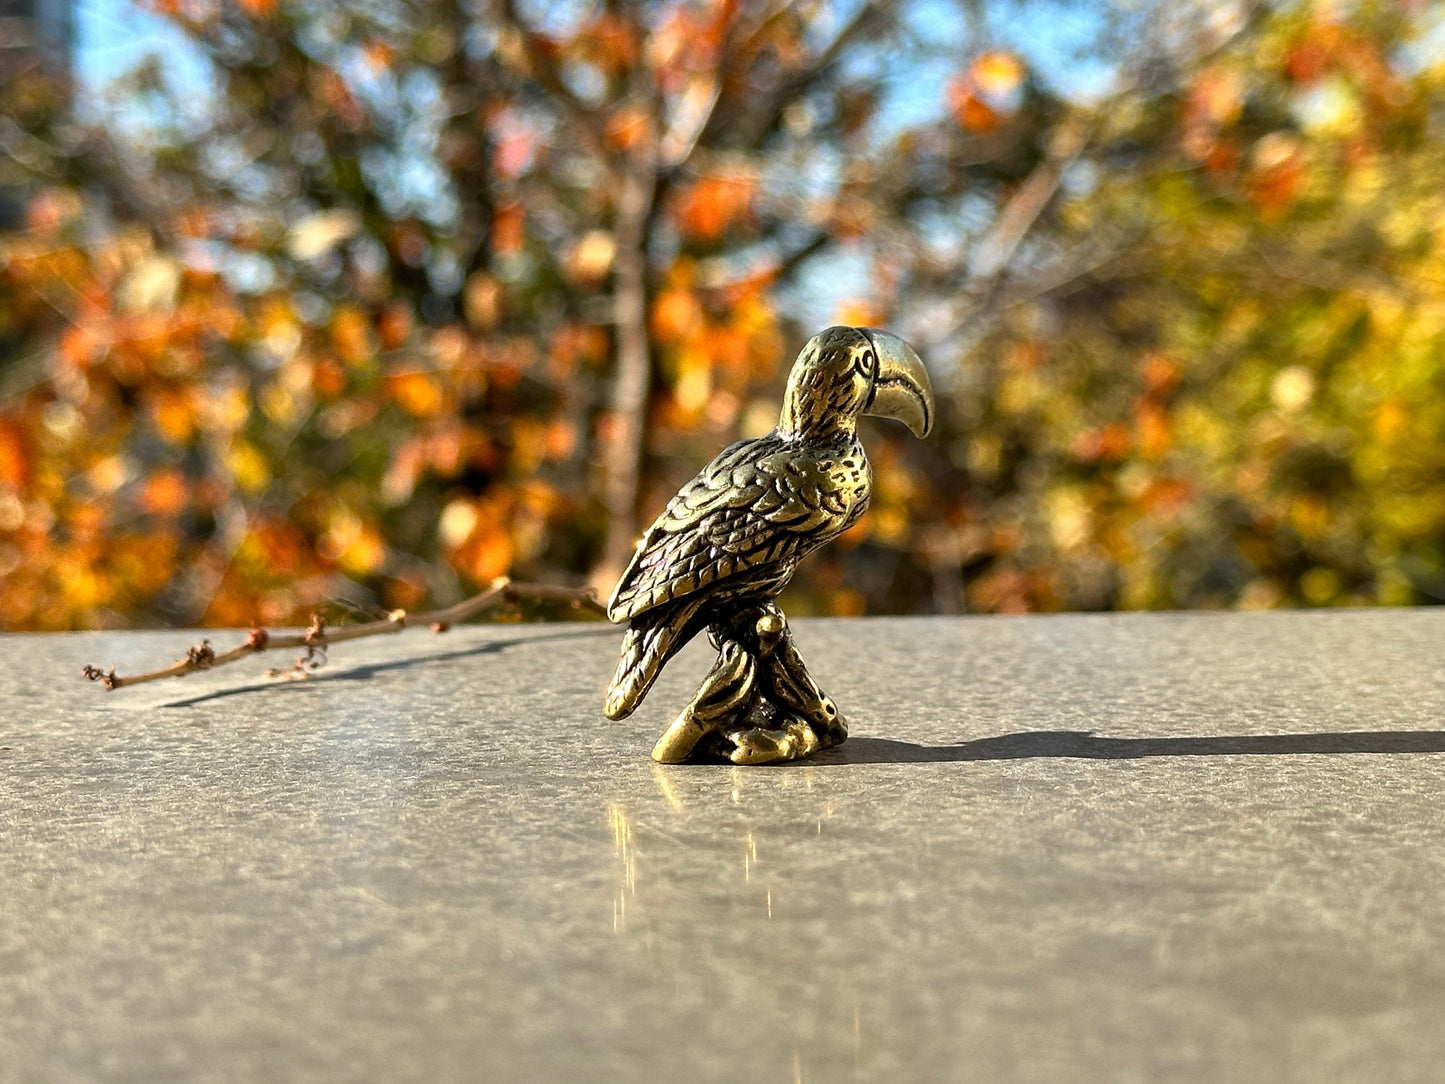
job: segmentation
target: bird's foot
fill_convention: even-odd
[[[739,764],[761,764],[787,761],[802,758],[822,747],[822,742],[816,731],[805,721],[795,720],[780,728],[755,728],[733,732],[727,736],[734,747],[725,755],[733,762]]]
[[[723,755],[736,764],[763,764],[801,759],[819,750],[838,745],[847,738],[847,728],[834,708],[825,723],[774,708],[764,723],[757,715],[720,736],[724,741]],[[831,700],[824,698],[827,705],[831,707]]]

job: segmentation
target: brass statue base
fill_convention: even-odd
[[[847,736],[846,724],[835,704],[814,682],[794,646],[784,613],[771,603],[741,611],[728,626],[712,625],[708,637],[720,656],[694,697],[655,745],[651,756],[660,763],[678,763],[716,755],[739,764],[757,764],[793,760],[841,743]]]

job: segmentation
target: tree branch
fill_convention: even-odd
[[[721,134],[721,125],[727,124],[729,144],[751,148],[757,146],[777,125],[788,104],[802,96],[811,85],[833,67],[847,47],[876,26],[876,21],[892,14],[895,3],[872,0],[862,5],[821,51],[804,66],[786,75],[766,98],[758,100],[757,105],[740,116],[729,110],[713,113],[702,134],[704,143]]]
[[[245,642],[219,655],[206,639],[188,649],[186,657],[162,669],[135,675],[117,675],[113,667],[104,671],[94,665],[86,665],[81,672],[88,680],[100,682],[107,691],[214,668],[274,648],[304,648],[306,653],[285,671],[271,671],[271,676],[302,675],[320,665],[315,656],[334,643],[396,633],[411,627],[430,627],[434,633],[441,633],[498,604],[526,599],[570,602],[573,608],[605,613],[591,589],[514,582],[502,576],[483,592],[447,608],[410,614],[403,610],[394,610],[383,619],[353,626],[327,627],[320,615],[314,613],[310,627],[303,633],[274,634],[261,627],[251,629]]]
[[[1067,118],[1050,136],[1045,156],[1002,208],[988,233],[975,248],[970,261],[969,278],[989,282],[998,277],[1009,264],[1022,241],[1057,190],[1065,170],[1078,158],[1088,139],[1089,126],[1083,118],[1076,115]]]
[[[602,590],[621,573],[631,555],[637,531],[637,505],[644,444],[647,405],[651,389],[652,371],[648,317],[647,242],[659,185],[657,133],[653,132],[629,155],[616,205],[614,284],[614,311],[616,342],[616,366],[608,405],[609,427],[599,449],[603,476],[603,499],[608,515],[601,562],[593,572],[593,587]]]

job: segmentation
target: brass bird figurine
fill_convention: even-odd
[[[731,444],[685,485],[643,535],[607,606],[610,621],[629,624],[603,710],[607,718],[624,719],[640,704],[668,659],[703,628],[720,655],[698,692],[653,749],[653,758],[669,764],[705,755],[720,755],[739,764],[795,759],[844,741],[847,727],[836,706],[812,680],[792,644],[785,617],[774,601],[804,557],[848,529],[867,510],[873,474],[855,427],[862,414],[899,419],[919,438],[929,433],[935,409],[929,376],[917,354],[902,339],[874,329],[834,326],[812,337],[798,357],[789,376],[778,427],[763,437]]]

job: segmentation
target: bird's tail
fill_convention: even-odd
[[[697,627],[694,622],[700,604],[693,600],[684,600],[672,605],[664,605],[633,617],[624,637],[619,663],[611,682],[603,710],[605,716],[615,720],[628,717],[642,701],[670,656],[690,639]]]

